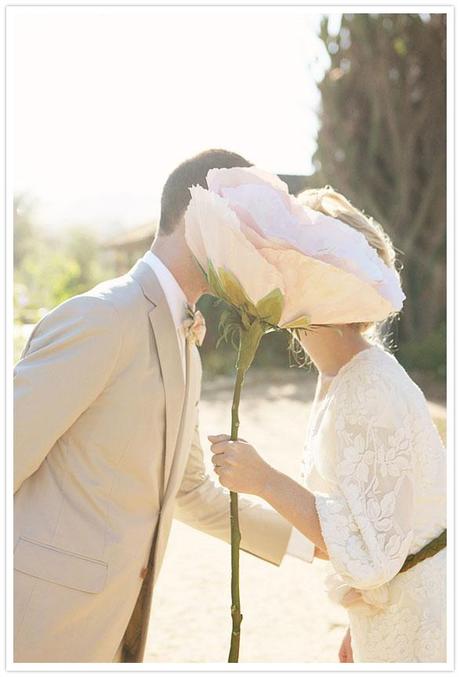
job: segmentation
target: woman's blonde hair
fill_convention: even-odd
[[[298,198],[303,205],[327,215],[338,219],[363,234],[370,246],[374,248],[385,264],[396,271],[399,277],[399,273],[396,267],[396,255],[394,247],[390,238],[385,232],[380,224],[360,211],[343,195],[334,190],[330,185],[319,189],[308,189],[299,194]],[[376,333],[377,325],[373,322],[352,323],[359,328],[362,333],[370,334]]]

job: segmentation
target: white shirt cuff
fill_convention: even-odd
[[[312,562],[314,558],[315,545],[300,532],[295,528],[293,526],[287,549],[286,554],[308,562]]]

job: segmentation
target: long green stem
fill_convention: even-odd
[[[237,663],[239,658],[240,636],[240,631],[242,619],[239,589],[239,553],[241,537],[238,514],[238,494],[230,491],[231,548],[231,590],[232,604],[231,608],[232,622],[232,631],[228,663]],[[265,330],[262,324],[256,320],[249,328],[241,329],[240,342],[237,364],[237,372],[232,405],[231,430],[231,440],[237,440],[239,428],[239,405],[244,377],[254,358],[259,344]]]
[[[239,527],[238,506],[238,494],[234,492],[230,492],[231,547],[231,594],[232,604],[231,608],[232,624],[232,631],[230,648],[228,660],[229,663],[237,663],[239,658],[240,632],[242,617],[240,604],[239,583],[239,551],[241,536]],[[239,421],[239,416],[238,412],[242,386],[244,381],[245,371],[239,367],[237,372],[232,405],[231,428],[231,440],[236,440],[238,437]]]

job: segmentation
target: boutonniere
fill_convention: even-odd
[[[186,318],[184,322],[184,329],[186,340],[189,341],[198,346],[202,346],[206,332],[206,327],[205,320],[201,312],[192,308],[191,306],[187,305],[186,314]]]

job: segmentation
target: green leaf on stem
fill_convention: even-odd
[[[293,321],[286,324],[283,324],[281,328],[286,329],[307,329],[310,325],[310,321],[309,317],[305,315],[300,317]]]
[[[218,275],[223,288],[232,305],[236,307],[248,306],[252,305],[241,284],[234,274],[228,271],[223,268],[219,268]]]
[[[256,308],[259,318],[272,325],[278,325],[280,320],[283,308],[284,297],[280,289],[276,288],[263,297],[257,304]]]
[[[251,300],[247,295],[241,283],[233,273],[222,268],[220,268],[218,272],[220,281],[228,302],[236,308],[241,315],[244,325],[248,326],[246,321],[247,317],[253,318],[258,316],[255,304]]]

